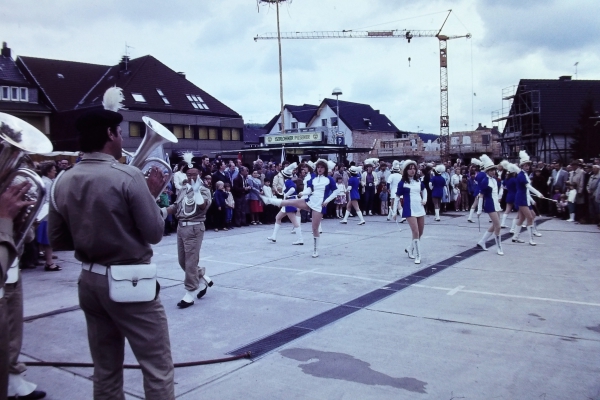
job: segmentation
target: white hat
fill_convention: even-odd
[[[408,159],[406,161],[405,159],[402,165],[402,168],[403,170],[407,168],[410,164],[414,164],[417,168],[418,170],[418,166],[416,162],[416,161]]]
[[[314,170],[316,166],[315,163],[309,160],[305,163],[313,170]]]
[[[507,170],[512,173],[518,173],[520,172],[520,168],[515,164],[511,163],[509,163],[507,167]]]
[[[496,168],[496,166],[490,157],[484,154],[478,159],[482,162],[481,166],[484,171],[486,171],[490,169]]]
[[[446,171],[446,167],[442,164],[440,164],[435,167],[435,171],[439,174],[444,173]]]
[[[377,158],[368,158],[370,159],[366,159],[363,163],[365,167],[370,166],[375,166],[375,164],[379,162],[379,159]]]
[[[290,164],[283,170],[282,171],[282,175],[283,173],[284,177],[291,177],[293,174],[293,172],[298,166],[296,162]]]
[[[335,169],[336,163],[334,161],[330,160],[328,160],[327,163],[328,169],[329,171],[333,171],[334,167]]]
[[[401,164],[398,160],[394,160],[392,163],[392,168],[390,169],[394,172],[399,172],[401,169]]]
[[[508,168],[509,163],[507,159],[503,160],[498,164],[502,166],[504,170],[507,170]]]
[[[354,175],[358,175],[362,172],[362,168],[358,166],[351,166],[349,169],[350,174]]]
[[[474,158],[471,159],[471,164],[476,165],[481,167],[482,166],[482,162],[478,159],[474,157]]]
[[[531,163],[530,157],[529,156],[525,150],[521,150],[519,153],[520,163],[519,161],[519,166],[521,166],[527,163]]]

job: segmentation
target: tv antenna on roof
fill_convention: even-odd
[[[575,70],[575,78],[577,81],[577,69],[579,62],[577,62],[574,64]]]

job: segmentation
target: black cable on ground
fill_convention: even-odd
[[[250,358],[252,354],[250,351],[230,357],[215,359],[196,361],[179,363],[175,363],[173,367],[177,368],[213,364],[227,362],[245,358]],[[60,362],[35,361],[31,362],[27,361],[26,366],[49,367],[94,367],[93,363]],[[123,369],[141,369],[141,365],[128,364],[124,364]]]

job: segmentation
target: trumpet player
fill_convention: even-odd
[[[105,110],[91,110],[79,117],[75,123],[79,132],[80,148],[84,153],[81,162],[55,179],[50,201],[49,233],[52,246],[57,250],[75,250],[75,258],[83,263],[78,288],[80,306],[86,317],[89,346],[94,365],[93,399],[97,400],[124,399],[123,380],[124,345],[126,337],[142,369],[145,399],[174,400],[174,372],[166,314],[158,295],[160,287],[152,288],[154,298],[148,301],[129,302],[115,301],[109,294],[109,281],[112,267],[124,265],[140,271],[149,265],[153,254],[151,245],[160,242],[163,236],[165,212],[156,207],[155,199],[162,190],[165,178],[158,168],[152,168],[147,179],[137,167],[118,163],[122,155],[122,140],[120,124],[123,119],[111,95],[123,99],[120,88],[110,88],[104,96]],[[119,93],[109,93],[113,89]]]

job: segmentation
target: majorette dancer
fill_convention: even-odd
[[[485,178],[486,174],[482,171],[480,171],[481,164],[482,164],[480,160],[474,157],[471,161],[471,165],[478,171],[476,175],[475,180],[477,184],[474,190],[473,197],[474,195],[474,201],[470,209],[468,220],[468,222],[474,223],[473,217],[473,213],[475,212],[478,201],[478,197],[480,190],[480,181]]]
[[[511,163],[508,163],[505,168],[507,171],[507,175],[504,181],[504,186],[506,190],[506,208],[502,219],[501,228],[507,228],[506,222],[507,216],[513,211],[516,193],[517,184],[516,175],[520,172],[520,168],[516,165]],[[513,219],[511,228],[509,233],[514,233],[516,223],[518,218],[518,213]]]
[[[434,175],[431,179],[429,183],[430,188],[432,193],[432,198],[434,206],[435,212],[435,221],[440,221],[440,204],[444,195],[444,190],[446,187],[446,179],[440,175],[446,171],[446,167],[442,164],[438,164],[434,169]]]
[[[521,229],[521,225],[526,219],[526,227],[529,234],[529,245],[536,246],[533,236],[541,236],[541,234],[534,230],[533,221],[535,217],[532,207],[535,203],[531,197],[531,192],[537,196],[544,197],[541,193],[531,185],[528,174],[531,166],[531,161],[526,151],[522,150],[519,153],[521,170],[516,177],[517,183],[517,187],[515,199],[515,205],[518,209],[518,219],[512,241],[516,243],[525,243],[519,237]]]
[[[327,160],[319,159],[316,163],[316,176],[308,181],[306,186],[302,194],[309,197],[305,199],[291,199],[283,200],[275,198],[269,198],[265,196],[260,196],[265,204],[272,204],[279,207],[286,206],[290,206],[312,211],[312,227],[314,242],[314,247],[312,257],[318,257],[318,243],[320,235],[319,226],[324,213],[326,213],[326,208],[329,202],[333,200],[337,195],[337,186],[334,180],[327,174],[329,166]],[[332,161],[331,164],[335,165]]]
[[[482,163],[482,168],[486,175],[481,181],[480,192],[478,199],[478,208],[477,212],[478,216],[483,212],[487,213],[492,222],[492,224],[477,244],[482,250],[487,250],[486,243],[489,238],[493,235],[497,246],[497,255],[504,255],[502,248],[500,233],[500,220],[499,213],[501,210],[500,201],[499,184],[496,175],[497,167],[487,155],[483,155],[479,158]]]
[[[306,187],[307,182],[313,177],[315,176],[314,171],[315,165],[312,161],[308,160],[307,162],[306,160],[305,166],[307,169],[307,173],[303,180],[303,186]],[[301,219],[300,210],[298,210],[296,216],[299,226],[301,223]],[[296,234],[296,228],[294,225],[290,233],[295,234]],[[300,198],[302,193],[298,193],[298,198]],[[322,232],[321,228],[319,227],[320,232]]]
[[[360,220],[357,225],[364,225],[365,221],[362,213],[359,207],[358,201],[360,200],[360,195],[359,191],[360,183],[360,178],[362,170],[361,167],[351,166],[349,169],[350,176],[348,180],[348,185],[347,190],[349,193],[349,200],[347,204],[346,211],[343,220],[339,223],[346,224],[351,212],[351,208],[354,208]]]
[[[409,258],[414,259],[414,264],[420,264],[421,257],[420,240],[424,230],[424,222],[426,213],[424,207],[427,202],[427,192],[424,184],[417,176],[417,165],[415,161],[407,159],[404,163],[404,168],[402,178],[398,185],[396,196],[403,196],[403,207],[402,216],[406,218],[411,229],[412,235],[412,239],[410,247],[405,250]]]
[[[387,219],[389,221],[393,215],[393,220],[396,221],[398,214],[398,210],[402,215],[402,208],[400,198],[396,195],[398,184],[402,178],[402,163],[396,160],[394,160],[392,164],[391,173],[387,180],[388,188],[391,196],[393,196],[392,201],[393,201],[392,206],[389,211]],[[401,217],[401,223],[407,220]]]
[[[286,206],[281,208],[277,215],[272,235],[266,239],[276,244],[277,231],[278,232],[281,226],[281,220],[287,215],[295,230],[299,239],[292,243],[294,245],[304,245],[302,234],[302,231],[297,216],[297,207]],[[284,199],[297,199],[297,188],[292,178],[293,172],[297,167],[297,163],[294,162],[288,166],[281,172],[285,180],[284,183],[284,194],[283,192]]]

